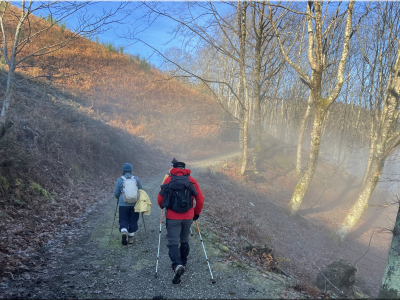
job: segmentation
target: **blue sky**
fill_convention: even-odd
[[[139,20],[143,15],[143,9],[139,9],[134,11],[124,22],[126,24],[113,24],[111,29],[103,33],[97,35],[102,42],[112,42],[117,46],[124,46],[124,51],[130,54],[138,54],[148,60],[153,64],[160,67],[162,60],[151,48],[140,42],[136,42],[133,40],[122,38],[134,30],[144,30],[144,31],[135,35],[136,38],[139,38],[152,46],[162,52],[171,47],[175,47],[179,46],[179,40],[174,40],[170,41],[172,37],[170,33],[175,25],[173,21],[164,17],[159,17],[151,26],[147,28],[146,20]],[[96,4],[99,10],[104,9],[110,9],[115,8],[119,2],[105,1],[100,3]],[[139,4],[139,2],[130,3],[131,7]]]
[[[176,24],[171,19],[164,17],[159,17],[152,23],[151,28],[147,26],[148,19],[143,19],[144,9],[142,2],[136,1],[130,1],[124,11],[131,10],[131,14],[121,22],[117,23],[112,23],[107,31],[98,33],[97,36],[100,42],[112,42],[116,47],[123,46],[125,53],[134,54],[138,54],[158,67],[162,64],[162,59],[158,55],[154,54],[154,50],[140,42],[125,38],[131,32],[136,32],[134,37],[139,38],[158,50],[163,53],[167,48],[180,46],[178,40],[171,40],[171,31]],[[99,1],[90,3],[88,11],[82,10],[62,20],[65,22],[68,29],[76,28],[79,19],[79,15],[84,12],[89,16],[101,16],[103,12],[113,11],[122,3],[118,1]],[[35,15],[47,17],[51,13],[57,13],[57,5],[49,9],[41,9],[35,12]],[[50,2],[42,1],[33,1],[33,7],[47,4]],[[12,3],[17,7],[21,7],[21,1],[16,1]],[[162,2],[167,5],[174,2]],[[141,5],[139,9],[133,9]],[[56,14],[54,18],[57,19]],[[92,39],[95,40],[94,36]]]
[[[141,1],[129,1],[124,11],[131,9],[129,16],[125,18],[120,22],[110,24],[107,31],[98,33],[96,37],[92,37],[93,40],[99,39],[100,42],[112,43],[118,48],[123,45],[125,53],[134,54],[138,54],[157,67],[161,66],[163,59],[151,48],[139,41],[127,38],[125,38],[133,32],[135,33],[134,37],[138,38],[163,53],[169,48],[176,47],[181,48],[181,44],[180,37],[173,38],[172,31],[177,24],[176,22],[167,17],[160,16],[148,27],[149,18],[143,17],[148,9]],[[73,30],[79,22],[79,15],[84,12],[87,14],[85,20],[89,20],[90,17],[101,16],[103,13],[115,10],[121,3],[120,1],[100,1],[91,3],[85,8],[63,20],[66,24],[67,28]],[[34,15],[47,17],[51,11],[54,15],[54,19],[58,19],[57,14],[57,2],[56,5],[37,11]],[[179,5],[185,2],[159,1],[157,5],[161,5],[163,7],[168,6],[172,9],[177,9],[174,14],[180,14]],[[50,2],[44,1],[33,1],[33,7],[47,4]],[[197,7],[190,13],[197,15],[201,15],[201,8]],[[20,0],[12,3],[19,8],[21,4]],[[226,12],[226,6],[221,5],[219,9]],[[152,5],[157,2],[146,1],[146,4]],[[67,2],[60,2],[60,6]]]
[[[122,24],[113,24],[111,29],[106,32],[97,35],[101,42],[112,42],[116,47],[123,46],[126,53],[133,54],[138,54],[159,68],[164,60],[148,46],[140,42],[124,38],[129,32],[135,31],[135,38],[139,38],[153,47],[162,53],[169,48],[176,47],[180,48],[182,41],[179,37],[173,38],[172,31],[177,24],[176,22],[167,17],[160,16],[148,27],[148,18],[143,18],[144,14],[148,9],[142,5],[142,2],[131,1],[128,6],[132,9],[138,6],[142,6],[133,10],[129,17],[124,20]],[[120,2],[112,1],[102,1],[91,6],[94,14],[101,14],[102,10],[111,10],[116,8]],[[178,3],[183,2],[162,1],[161,5],[176,8]],[[228,6],[216,3],[220,11],[227,11]],[[201,14],[197,7],[196,10],[191,12],[195,14]],[[153,2],[145,1],[149,4]]]

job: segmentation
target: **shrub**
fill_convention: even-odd
[[[116,47],[115,46],[112,42],[106,42],[102,43],[102,44],[110,54],[112,52],[116,53],[118,52]]]
[[[139,67],[141,67],[139,68],[147,72],[150,71],[151,67],[150,63],[145,60],[147,59],[143,58],[140,61]]]
[[[50,197],[50,193],[39,185],[38,183],[32,182],[31,182],[29,186],[29,190],[33,193],[37,195],[40,195],[46,197]]]
[[[0,176],[0,191],[4,196],[4,193],[8,190],[9,186],[9,182],[8,182],[7,178],[1,175]]]
[[[60,27],[61,34],[62,32],[63,34],[66,28],[66,25],[64,21],[63,23],[61,23],[59,27]]]

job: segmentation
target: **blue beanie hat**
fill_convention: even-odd
[[[132,165],[130,163],[126,163],[124,164],[122,169],[123,173],[131,173],[133,169]]]

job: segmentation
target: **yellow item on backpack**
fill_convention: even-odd
[[[163,185],[165,181],[170,175],[170,171],[171,173],[172,167],[169,171],[169,173],[165,175],[162,181],[162,183]]]
[[[151,205],[152,205],[149,197],[145,191],[141,189],[140,190],[140,195],[139,199],[134,207],[136,213],[137,212],[142,213],[145,215],[150,215],[151,209]]]

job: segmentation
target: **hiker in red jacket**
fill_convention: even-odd
[[[204,196],[196,180],[190,176],[191,170],[185,168],[185,163],[181,162],[175,162],[170,172],[171,176],[167,177],[164,182],[158,195],[158,205],[162,208],[168,208],[166,220],[167,226],[169,255],[172,262],[172,268],[175,273],[172,283],[177,284],[181,282],[180,277],[185,271],[188,255],[190,250],[189,243],[190,228],[193,221],[198,219],[203,207],[204,201]],[[196,201],[194,206],[193,198]]]

